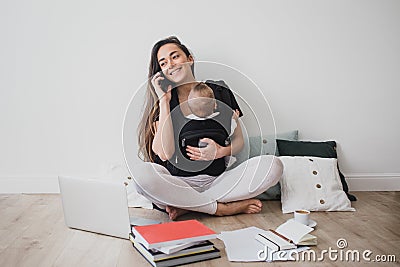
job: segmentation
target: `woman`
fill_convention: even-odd
[[[195,170],[182,168],[179,164],[184,157],[179,157],[177,136],[185,121],[184,117],[191,114],[187,102],[188,96],[193,86],[197,83],[194,77],[194,59],[188,49],[175,37],[169,37],[156,43],[152,50],[148,77],[149,81],[146,98],[145,108],[139,130],[139,141],[140,153],[146,162],[135,168],[134,176],[139,192],[148,198],[159,207],[165,207],[172,221],[189,210],[222,216],[243,213],[257,213],[261,211],[262,205],[261,201],[253,198],[278,182],[283,170],[280,160],[272,156],[261,156],[250,159],[234,169],[224,172],[218,176],[209,175],[201,169]],[[186,152],[192,163],[208,162],[214,164],[224,157],[237,154],[243,147],[243,137],[240,125],[234,131],[230,145],[224,146],[220,145],[210,138],[201,139],[208,146],[200,148],[188,146]],[[216,99],[223,102],[238,114],[242,115],[239,107],[231,91],[214,83],[207,83],[214,90],[220,90],[219,94],[215,95]]]

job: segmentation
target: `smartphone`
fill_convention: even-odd
[[[168,80],[165,76],[161,70],[160,72],[160,76],[164,78],[164,79],[160,81],[160,85],[162,90],[165,92],[167,92],[169,84],[170,85],[172,86],[172,82]]]

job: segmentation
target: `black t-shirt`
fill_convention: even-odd
[[[178,142],[179,136],[186,127],[184,127],[190,120],[185,117],[182,112],[179,105],[179,100],[177,90],[173,89],[171,93],[170,107],[171,117],[174,129],[175,153],[169,161],[162,161],[156,154],[154,162],[167,168],[172,175],[177,176],[193,176],[201,174],[206,174],[214,176],[220,175],[225,169],[225,162],[224,158],[217,159],[212,161],[204,162],[197,161],[192,163],[190,168],[184,163],[186,159],[181,153]],[[232,92],[223,81],[215,81],[207,80],[205,83],[213,90],[215,98],[227,105],[217,104],[217,111],[226,114],[226,110],[230,108],[232,110],[239,110],[240,116],[243,115],[237,102]],[[192,166],[198,163],[198,168],[194,167]]]

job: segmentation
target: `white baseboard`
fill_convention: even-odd
[[[350,191],[400,191],[400,173],[380,173],[378,174],[344,174]]]
[[[30,194],[59,193],[58,178],[56,177],[0,177],[0,194],[26,193]],[[381,173],[379,174],[344,174],[350,191],[400,191],[400,173],[391,174]]]

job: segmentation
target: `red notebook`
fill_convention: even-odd
[[[217,236],[215,232],[200,222],[196,220],[189,220],[185,221],[170,222],[166,223],[132,227],[132,232],[138,242],[143,244],[147,249],[154,248],[159,248],[161,247],[206,240],[216,238]]]

